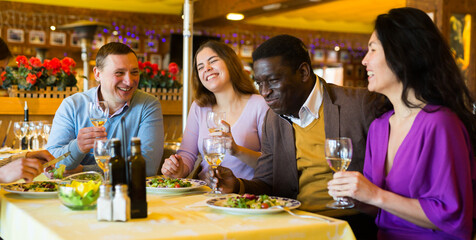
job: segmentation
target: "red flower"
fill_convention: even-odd
[[[42,67],[42,64],[40,59],[35,57],[31,57],[29,60],[30,65],[35,68],[39,68]]]
[[[148,61],[144,63],[145,67],[151,67],[151,63]]]
[[[20,55],[16,57],[16,62],[18,66],[19,67],[23,66],[28,67],[28,60],[25,56],[21,55]]]
[[[158,70],[158,64],[152,64],[151,67],[154,72],[158,72],[159,68]]]
[[[62,66],[71,67],[75,67],[76,65],[76,63],[72,58],[66,57],[62,59],[61,62]]]
[[[29,73],[26,79],[26,81],[32,85],[34,85],[36,82],[37,78],[38,77],[34,74]]]
[[[38,77],[38,78],[42,76],[42,71],[38,71],[40,72],[37,72],[36,76]]]
[[[177,80],[176,76],[174,76],[172,77],[173,81],[176,81]]]
[[[161,72],[162,77],[163,76],[167,75],[166,74],[166,73],[163,69]]]
[[[61,67],[64,72],[69,75],[71,74],[71,67],[75,67],[76,65],[75,61],[72,58],[66,57],[62,60],[61,61]]]
[[[51,71],[53,75],[55,75],[59,72],[61,71],[62,67],[61,61],[57,58],[53,58],[53,59],[49,61],[45,60],[44,62],[44,66],[47,70]]]
[[[4,82],[6,78],[5,74],[6,76],[6,71],[3,71],[0,76],[0,86],[4,85],[3,84],[3,80]]]
[[[145,66],[144,63],[143,63],[139,61],[138,64],[139,70],[143,70]]]
[[[172,73],[174,75],[178,73],[179,72],[179,68],[177,64],[173,62],[171,62],[168,67],[170,73]]]

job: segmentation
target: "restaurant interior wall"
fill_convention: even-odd
[[[161,63],[165,69],[170,58],[169,53],[171,34],[181,34],[182,28],[182,20],[180,16],[159,14],[125,12],[69,7],[54,6],[4,1],[0,1],[0,34],[1,38],[7,38],[9,29],[18,29],[24,31],[23,41],[17,43],[7,41],[14,55],[36,56],[38,51],[45,51],[45,58],[50,59],[54,57],[61,58],[67,56],[73,58],[76,62],[78,75],[82,75],[81,48],[72,43],[73,31],[55,30],[65,33],[64,45],[60,46],[50,44],[51,25],[58,26],[80,20],[86,20],[102,22],[110,24],[112,28],[107,30],[100,29],[97,33],[90,59],[94,59],[99,45],[113,38],[112,32],[117,29],[121,33],[116,37],[121,39],[132,46],[137,46],[136,51],[141,60]],[[324,53],[324,58],[316,58],[313,64],[316,68],[339,65],[343,67],[347,64],[354,65],[356,70],[360,67],[360,59],[366,51],[366,46],[369,34],[361,34],[303,30],[253,25],[233,22],[228,22],[211,26],[197,24],[194,28],[194,34],[206,36],[219,37],[235,49],[246,65],[251,63],[251,52],[260,44],[267,39],[275,35],[287,33],[300,37],[309,47],[311,56],[317,53]],[[164,124],[168,138],[181,136],[176,129],[181,129],[181,114],[168,114],[164,111]],[[356,71],[344,77],[344,83],[351,86],[365,85],[364,78],[358,75]],[[44,45],[30,40],[29,35],[30,31],[44,31]],[[339,53],[334,51],[335,45],[346,51],[346,60],[341,63]],[[8,123],[8,119],[21,120],[23,116],[19,115],[11,115],[3,121]],[[89,75],[89,86],[97,86],[91,71]],[[52,114],[47,117],[38,112],[38,118],[45,118],[52,119]],[[330,62],[326,59],[328,52],[334,56]],[[156,44],[151,48],[148,44],[152,42]],[[0,133],[0,139],[4,134],[3,129]],[[11,61],[10,65],[15,65],[15,61]],[[78,87],[83,85],[78,81]],[[0,113],[1,119],[5,117]],[[93,60],[90,65],[94,66]]]

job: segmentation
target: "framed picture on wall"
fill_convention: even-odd
[[[159,44],[157,40],[155,39],[151,39],[144,41],[146,42],[145,49],[146,47],[145,51],[148,52],[154,52],[154,53],[158,52]]]
[[[65,46],[66,44],[66,33],[62,32],[50,32],[50,44],[56,46]]]
[[[133,50],[136,52],[138,52],[140,47],[140,45],[139,40],[131,38],[132,39],[128,39],[127,42],[127,43],[131,48]]]
[[[341,50],[340,53],[340,61],[344,63],[349,63],[351,61],[349,52],[346,50]]]
[[[327,62],[337,62],[338,54],[339,53],[333,50],[328,50],[327,53]]]
[[[104,44],[105,46],[105,41],[106,41],[105,37],[101,35],[95,35],[92,43],[92,49],[100,49]]]
[[[70,45],[73,47],[81,47],[81,42],[80,42],[81,40],[77,34],[76,33],[72,33],[70,39],[71,37],[70,41]]]
[[[251,57],[252,55],[253,50],[253,46],[251,45],[241,45],[240,53],[241,57]]]
[[[13,29],[11,28],[7,30],[7,40],[8,42],[19,43],[23,43],[24,41],[24,31],[21,29]]]
[[[147,58],[146,59],[146,54],[142,53],[138,53],[136,54],[138,61],[143,63],[146,62]]]
[[[46,41],[46,33],[43,31],[41,31],[33,30],[29,32],[29,43],[32,44],[44,45]]]
[[[325,57],[324,50],[320,49],[315,49],[314,52],[313,57],[313,61],[318,62],[323,62]]]

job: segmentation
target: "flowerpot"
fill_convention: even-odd
[[[181,101],[182,99],[182,89],[176,89],[156,88],[142,88],[139,90],[141,90],[155,96],[156,97],[160,100],[163,101]]]
[[[0,89],[0,97],[8,97],[9,96],[8,91],[9,90],[4,89]]]
[[[65,98],[74,94],[78,92],[79,91],[78,87],[66,87],[66,89],[61,91],[59,91],[57,87],[48,87],[44,89],[34,90],[27,90],[19,89],[17,85],[12,85],[8,90],[8,94],[10,97],[31,98]]]

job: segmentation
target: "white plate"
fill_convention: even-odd
[[[237,208],[229,207],[225,206],[228,197],[219,197],[217,198],[209,199],[206,203],[209,207],[232,213],[247,214],[263,214],[274,213],[284,211],[278,208],[264,209],[257,209]],[[270,199],[275,199],[283,205],[289,208],[289,209],[293,209],[297,208],[302,204],[297,200],[280,197],[269,196]]]
[[[148,193],[179,193],[188,191],[196,189],[206,185],[208,184],[204,181],[195,179],[191,179],[179,178],[181,180],[185,182],[189,182],[193,185],[190,187],[174,188],[170,188],[150,187],[146,187]],[[155,177],[150,177],[153,178],[157,178]]]
[[[28,197],[57,197],[58,193],[58,191],[46,192],[37,192],[33,190],[30,190],[26,192],[19,190],[16,189],[16,187],[21,186],[27,184],[32,184],[30,183],[10,183],[12,184],[8,184],[2,185],[2,188],[7,192],[19,194]],[[51,181],[38,181],[41,182],[53,182]]]

